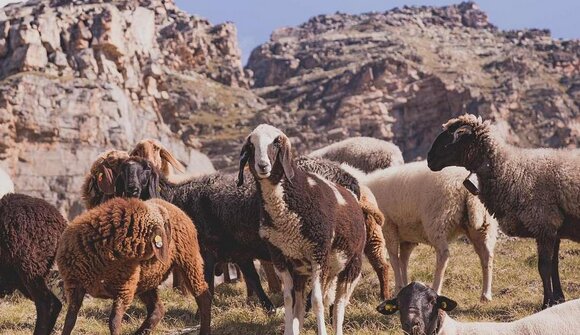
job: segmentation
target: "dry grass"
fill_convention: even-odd
[[[479,262],[470,245],[460,241],[452,244],[451,257],[444,288],[444,294],[458,301],[460,307],[451,314],[461,320],[487,320],[510,321],[538,311],[542,297],[541,281],[536,269],[535,243],[531,240],[501,241],[497,244],[493,287],[494,301],[483,305],[479,302],[481,274]],[[212,327],[214,334],[280,334],[283,330],[283,318],[281,314],[269,317],[260,309],[255,300],[246,303],[244,284],[218,286],[215,298]],[[369,265],[365,264],[363,277],[347,310],[345,329],[347,334],[400,334],[398,317],[383,317],[373,310],[379,302],[377,295],[378,282]],[[198,333],[195,331],[181,332],[197,324],[194,320],[195,304],[192,298],[185,298],[169,289],[163,289],[161,295],[168,313],[154,334]],[[14,295],[0,301],[0,334],[30,334],[35,320],[34,304],[18,295]],[[75,328],[74,334],[108,334],[107,322],[111,301],[86,298]],[[566,241],[561,247],[561,274],[564,289],[568,299],[580,298],[580,245]],[[431,283],[434,264],[434,252],[429,246],[418,246],[411,260],[411,279]],[[127,314],[127,320],[124,324],[124,333],[129,334],[137,328],[145,316],[143,306],[136,301]],[[315,320],[311,313],[306,322],[306,334],[315,334]],[[65,313],[61,312],[56,329],[61,329]],[[273,297],[274,304],[281,305],[282,301],[280,294]]]

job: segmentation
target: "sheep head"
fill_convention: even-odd
[[[283,132],[273,126],[262,124],[253,130],[247,138],[241,152],[238,179],[238,186],[242,185],[244,181],[243,173],[246,164],[249,164],[250,170],[256,179],[264,179],[269,178],[276,183],[285,176],[290,182],[294,176],[294,171],[292,166],[291,145],[289,140]]]
[[[149,160],[137,157],[131,157],[123,162],[123,163],[120,167],[120,173],[117,179],[116,186],[118,195],[137,198],[144,200],[152,198],[156,198],[160,196],[159,191],[159,181],[160,173]]]
[[[422,335],[427,335],[436,334],[441,321],[439,311],[451,311],[457,306],[456,302],[446,297],[437,295],[435,291],[429,287],[417,282],[413,282],[403,288],[394,299],[384,301],[377,308],[378,312],[385,315],[390,315],[399,311],[401,324],[405,334]]]
[[[489,121],[483,122],[481,118],[466,113],[465,115],[452,119],[443,125],[444,130],[437,137],[432,145],[427,158],[429,168],[434,171],[439,171],[448,166],[461,166],[473,172],[483,164],[485,157],[484,148],[480,143],[488,132]]]
[[[140,141],[130,153],[131,156],[136,156],[150,160],[153,164],[167,176],[170,174],[170,166],[181,172],[185,172],[185,168],[159,141],[151,139],[146,139],[141,141]]]

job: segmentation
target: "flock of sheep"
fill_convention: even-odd
[[[558,251],[561,238],[580,241],[580,153],[553,149],[519,149],[504,143],[494,132],[490,123],[469,114],[450,120],[429,151],[427,162],[404,163],[400,150],[389,142],[361,137],[341,141],[302,157],[293,157],[290,141],[282,131],[269,125],[259,125],[248,136],[241,150],[239,172],[177,178],[175,171],[184,168],[157,140],[142,140],[131,152],[109,150],[95,160],[81,190],[88,211],[68,223],[54,207],[43,200],[16,193],[9,177],[0,169],[0,295],[18,290],[35,303],[37,314],[34,334],[50,334],[63,305],[49,288],[47,280],[56,260],[68,307],[62,334],[71,334],[85,295],[114,300],[109,321],[110,334],[120,334],[123,316],[136,296],[146,305],[147,317],[135,334],[148,334],[162,319],[165,311],[157,290],[172,272],[175,285],[191,293],[197,301],[201,334],[210,334],[214,271],[227,262],[235,263],[244,275],[248,293],[255,292],[268,313],[276,309],[263,289],[253,260],[261,260],[270,288],[282,287],[284,302],[284,335],[300,333],[306,312],[310,307],[315,315],[318,334],[326,334],[325,311],[329,311],[334,333],[341,335],[346,308],[360,278],[363,255],[367,257],[379,279],[378,293],[384,301],[376,310],[387,315],[400,311],[402,329],[409,334],[577,334],[580,330],[580,299],[564,303],[558,268]],[[449,253],[448,243],[461,233],[468,237],[480,259],[483,276],[481,300],[491,301],[493,259],[498,226],[509,235],[536,238],[538,248],[539,270],[544,290],[543,311],[512,323],[460,323],[445,314],[458,304],[441,294]],[[417,243],[431,244],[436,250],[436,270],[432,287],[408,281],[408,259]],[[391,297],[386,252],[394,272],[396,296]]]

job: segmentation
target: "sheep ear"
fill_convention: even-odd
[[[103,193],[107,195],[111,195],[115,193],[115,184],[112,169],[104,166],[103,165],[97,176],[97,186]]]
[[[177,170],[181,172],[185,172],[185,167],[168,151],[164,148],[160,148],[160,155],[161,159],[168,163],[172,166]]]
[[[379,305],[376,309],[378,312],[384,315],[391,315],[395,313],[399,310],[398,302],[396,298],[390,300],[386,300]]]
[[[442,310],[446,311],[450,311],[456,308],[457,306],[457,302],[444,296],[438,296],[437,299],[437,307]]]
[[[282,142],[283,140],[281,152],[280,153],[282,166],[287,179],[290,181],[293,179],[294,175],[294,170],[292,166],[292,160],[289,143],[286,142],[290,140],[286,137],[283,137]]]
[[[239,169],[237,186],[239,187],[243,185],[244,181],[244,169],[249,160],[250,156],[250,148],[249,139],[248,139],[242,148],[240,155]]]
[[[160,226],[156,226],[153,231],[151,238],[151,243],[155,257],[162,263],[167,266],[170,260],[169,248],[171,232],[171,228],[168,228],[169,224],[167,222],[163,230]]]
[[[159,190],[159,174],[153,169],[150,170],[150,175],[148,181],[148,187],[149,197],[152,198],[158,198],[160,197]]]
[[[456,129],[453,134],[453,140],[452,144],[458,142],[461,137],[465,135],[469,135],[473,133],[473,128],[469,125],[463,125]]]

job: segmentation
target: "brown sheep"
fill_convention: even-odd
[[[180,172],[185,172],[185,168],[158,140],[148,139],[138,142],[129,155],[145,158],[149,160],[167,177],[171,177],[173,173],[173,168]]]
[[[136,295],[142,300],[147,309],[147,317],[135,334],[145,334],[152,330],[160,321],[164,314],[164,309],[158,295],[158,287],[168,276],[173,265],[185,273],[187,286],[196,299],[201,317],[201,327],[200,334],[210,334],[211,298],[207,284],[204,280],[203,260],[200,253],[195,227],[187,215],[171,204],[159,199],[144,201],[133,199],[115,198],[77,217],[65,230],[61,238],[57,254],[57,261],[64,283],[66,297],[69,304],[63,334],[71,334],[86,292],[94,297],[114,300],[109,323],[111,334],[116,335],[121,333],[121,323],[123,315]]]
[[[91,166],[90,172],[86,176],[81,190],[82,198],[86,207],[90,209],[98,205],[115,196],[115,180],[118,173],[118,166],[126,159],[130,157],[127,152],[119,150],[108,150],[100,155]]]

